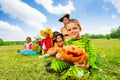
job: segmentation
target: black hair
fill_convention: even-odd
[[[53,46],[56,41],[56,37],[60,35],[63,41],[64,41],[64,37],[63,36],[60,32],[57,31],[53,32],[53,38],[55,38],[53,41]]]

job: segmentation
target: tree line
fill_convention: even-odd
[[[111,39],[120,39],[120,25],[118,28],[114,29],[111,30],[110,34],[104,34],[106,35],[100,34],[92,34],[86,33],[82,36],[90,37],[88,38],[95,39],[101,39],[105,38],[109,39],[113,38]]]
[[[24,41],[3,41],[2,37],[1,39],[0,37],[0,46],[5,45],[22,45],[26,42]]]
[[[82,36],[88,37],[92,39],[101,39],[105,38],[109,40],[109,39],[113,38],[111,39],[119,39],[120,41],[120,25],[118,28],[114,29],[111,30],[110,34],[104,34],[106,35],[100,34],[92,34],[86,33]],[[2,37],[1,39],[0,37],[0,46],[3,45],[22,45],[26,42],[24,41],[3,41]]]

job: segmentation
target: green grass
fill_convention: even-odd
[[[22,49],[24,47],[21,45],[18,45],[14,46],[0,46],[0,80],[60,80],[60,77],[55,74],[47,73],[44,66],[45,66],[45,63],[52,60],[52,58],[46,58],[42,59],[38,58],[38,54],[37,56],[29,56],[17,55],[15,54],[18,49]],[[120,40],[110,39],[112,40],[100,39],[95,39],[93,40],[92,40],[96,50],[97,55],[98,53],[99,59],[98,66],[100,69],[101,70],[96,70],[92,69],[92,71],[90,75],[89,80],[120,80]]]

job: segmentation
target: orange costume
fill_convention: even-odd
[[[56,54],[59,50],[60,48],[61,50],[62,45],[61,47],[58,43],[54,43],[54,46],[48,49],[48,53],[53,56],[57,55]],[[53,51],[54,51],[54,52],[53,53]]]
[[[61,56],[65,61],[72,62],[72,63],[76,62],[80,64],[83,64],[85,60],[87,62],[88,61],[88,57],[87,53],[85,53],[84,49],[81,48],[73,45],[68,45],[70,46],[65,46],[62,48],[61,48],[60,52],[61,50]]]

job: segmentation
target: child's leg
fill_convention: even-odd
[[[73,66],[73,64],[66,62],[62,60],[56,60],[56,59],[52,61],[51,66],[51,70],[55,71],[56,72],[60,72],[66,69],[68,69],[72,64]]]
[[[42,50],[42,55],[44,55],[45,54],[45,50],[43,48]]]

